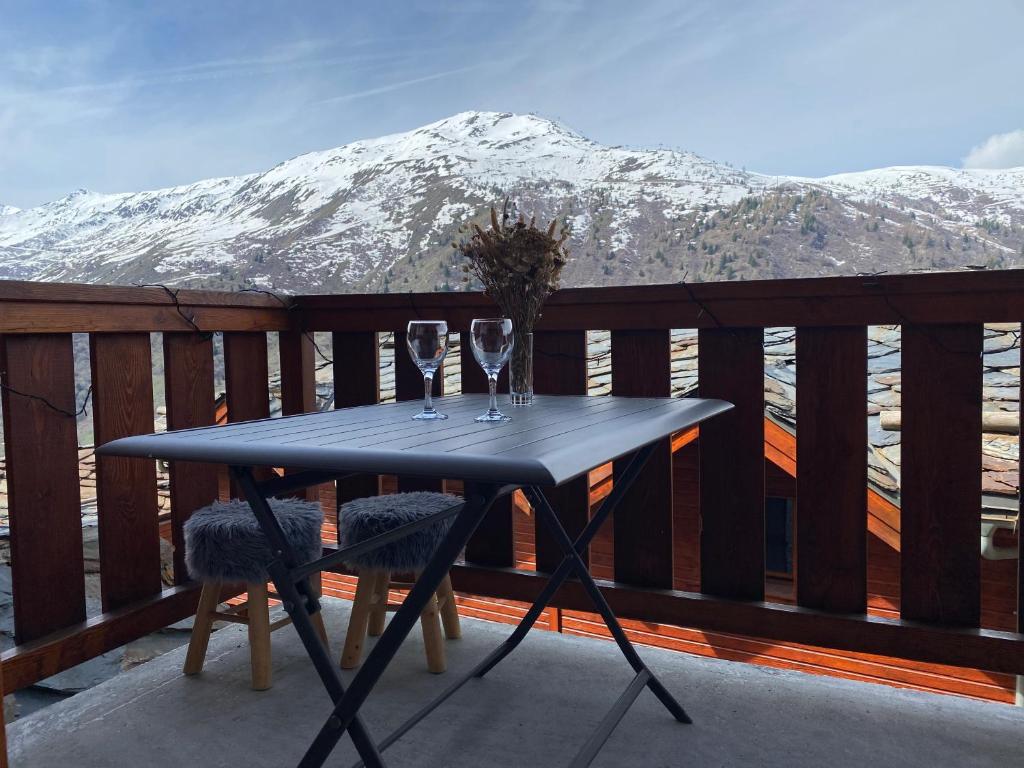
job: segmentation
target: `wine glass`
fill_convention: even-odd
[[[442,363],[447,353],[447,323],[443,321],[409,321],[407,328],[406,342],[411,358],[424,376],[424,406],[423,411],[411,417],[415,420],[440,420],[447,419],[448,415],[437,412],[432,405],[432,382],[435,373]]]
[[[473,319],[471,326],[471,346],[474,357],[487,375],[490,400],[488,412],[475,418],[476,422],[502,422],[509,421],[511,417],[502,414],[497,406],[496,388],[498,374],[509,358],[513,347],[512,320],[505,318]]]

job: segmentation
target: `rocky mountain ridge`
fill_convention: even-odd
[[[107,194],[79,190],[59,200],[26,210],[0,208],[0,278],[119,283],[141,282],[231,288],[244,285],[303,292],[457,290],[463,287],[459,262],[450,245],[460,223],[508,195],[537,218],[565,217],[572,227],[571,260],[562,282],[568,286],[808,276],[962,267],[1002,267],[1024,263],[1024,168],[995,171],[913,166],[813,178],[767,176],[736,169],[686,152],[602,146],[555,122],[534,116],[468,111],[411,131],[301,155],[260,174],[212,179],[150,192]]]

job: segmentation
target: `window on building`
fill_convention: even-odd
[[[767,497],[765,508],[765,551],[766,573],[775,576],[793,576],[793,500],[789,498],[775,497]]]

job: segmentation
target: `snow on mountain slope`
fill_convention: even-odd
[[[12,214],[17,212],[21,209],[15,207],[2,204],[0,204],[0,216]]]
[[[459,223],[509,194],[540,219],[558,215],[571,221],[574,259],[566,275],[568,283],[648,282],[698,274],[703,279],[825,273],[872,267],[886,255],[877,226],[871,239],[853,225],[881,206],[926,210],[940,229],[994,220],[1009,229],[996,250],[1012,253],[1024,209],[1024,171],[962,171],[940,168],[898,168],[813,179],[767,177],[734,169],[687,152],[627,149],[600,145],[557,123],[531,115],[467,111],[414,130],[295,157],[261,174],[205,180],[194,184],[139,193],[105,194],[79,190],[53,203],[0,215],[0,277],[98,282],[158,282],[231,288],[246,284],[302,291],[401,290],[457,287],[458,271],[448,246]],[[769,201],[782,212],[772,231],[750,237],[756,207]],[[807,210],[794,219],[799,206],[813,205],[814,226],[808,230]],[[814,196],[819,190],[842,203],[828,208]],[[742,217],[728,212],[754,198],[758,205],[744,204]],[[727,231],[731,237],[720,244],[714,239]],[[793,235],[779,239],[776,227]],[[900,216],[890,214],[886,230]]]

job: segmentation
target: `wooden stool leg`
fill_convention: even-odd
[[[383,633],[386,623],[390,583],[390,571],[382,570],[376,572],[376,578],[374,579],[368,630],[369,636],[378,637]]]
[[[349,622],[340,664],[342,669],[352,669],[359,665],[367,633],[369,614],[371,607],[371,599],[377,575],[375,571],[370,570],[359,573],[355,597],[352,604]]]
[[[203,667],[214,620],[214,613],[219,603],[221,584],[216,582],[207,582],[203,584],[183,670],[184,675],[194,675],[200,673]]]
[[[445,636],[448,640],[461,638],[461,631],[458,610],[453,589],[451,583],[450,577],[446,575],[439,586],[437,591],[437,595]]]
[[[311,617],[312,622],[325,648],[329,651],[330,647],[323,617],[322,609]],[[319,572],[309,576],[311,588],[315,597],[320,598],[322,594],[322,578]]]
[[[432,673],[439,674],[446,670],[445,652],[441,629],[437,598],[435,593],[430,599],[420,618],[427,661],[428,670]]]
[[[252,684],[253,690],[265,690],[270,688],[272,683],[269,608],[268,588],[265,583],[249,583],[247,587],[247,606],[248,634],[250,649]]]

